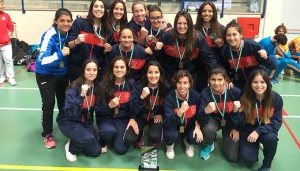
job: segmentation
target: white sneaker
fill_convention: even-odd
[[[264,150],[264,147],[262,143],[259,143],[259,148],[260,150]]]
[[[70,140],[66,143],[65,147],[66,157],[68,161],[73,162],[77,161],[77,157],[76,154],[74,155],[69,151],[70,141]]]
[[[17,83],[14,78],[13,79],[12,77],[8,79],[9,84],[13,86],[17,85]]]
[[[185,147],[186,147],[185,152],[188,157],[193,157],[194,155],[194,149],[193,145],[188,144],[187,139],[186,141],[186,136],[183,140]]]
[[[2,76],[0,78],[0,84],[3,84],[5,82],[5,78],[6,77]]]
[[[167,150],[166,148],[166,157],[171,160],[174,159],[175,155],[174,150],[174,145],[175,147],[174,142],[173,144],[169,146],[167,144],[166,146]]]
[[[106,145],[105,147],[103,147],[101,148],[101,152],[102,154],[107,152],[108,150]]]

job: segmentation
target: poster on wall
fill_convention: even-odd
[[[197,0],[199,1],[184,1],[184,4],[183,9],[184,9],[190,12],[197,12],[199,8],[204,1],[208,1],[206,0],[199,0],[201,1]],[[220,11],[222,8],[222,0],[209,0],[212,1],[214,3],[217,9],[217,11]],[[231,6],[232,0],[224,0],[224,9],[231,9]]]

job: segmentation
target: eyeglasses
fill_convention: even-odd
[[[152,21],[156,21],[154,20],[158,21],[161,20],[162,17],[160,16],[156,16],[158,17],[150,17],[151,22]]]

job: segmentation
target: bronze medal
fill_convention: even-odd
[[[184,126],[180,126],[179,131],[179,133],[184,133]]]
[[[221,126],[224,127],[226,126],[226,121],[223,117],[221,121]]]
[[[119,114],[119,108],[117,107],[115,108],[114,109],[114,114],[117,115]]]
[[[152,42],[157,43],[157,38],[154,36],[152,40]]]
[[[234,80],[237,81],[239,80],[239,76],[236,72],[234,75]]]
[[[59,66],[60,68],[64,68],[64,62],[60,61],[62,62],[59,62]]]
[[[183,62],[181,60],[179,63],[179,69],[183,69]]]

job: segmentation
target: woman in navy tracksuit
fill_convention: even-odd
[[[192,144],[199,143],[203,140],[203,136],[196,118],[199,112],[200,96],[196,91],[191,89],[193,82],[191,74],[186,70],[179,70],[174,76],[172,80],[175,85],[176,85],[176,89],[171,90],[167,96],[164,101],[164,105],[165,115],[163,123],[163,135],[165,143],[167,148],[166,155],[168,159],[174,159],[175,155],[174,149],[175,143],[180,134],[184,135],[183,141],[186,147],[185,152],[188,157],[194,157],[194,148]]]
[[[228,61],[228,65],[223,67],[227,67],[226,69],[229,76],[234,85],[238,87],[242,92],[249,74],[254,70],[260,68],[262,66],[272,70],[276,68],[276,61],[268,56],[265,50],[262,49],[258,43],[252,40],[247,39],[243,40],[242,37],[242,29],[240,25],[235,21],[237,20],[232,20],[225,28],[226,39],[228,44],[224,46],[222,52],[222,56]]]
[[[143,138],[143,129],[147,124],[150,145],[156,147],[157,147],[161,141],[162,137],[162,123],[164,112],[163,102],[166,96],[169,91],[169,87],[166,83],[164,76],[164,70],[157,61],[150,61],[145,65],[142,78],[139,84],[136,84],[133,90],[131,98],[130,107],[130,111],[136,115],[136,120],[138,124],[139,128],[139,138],[137,142],[136,141],[136,145],[139,149],[144,143]]]
[[[109,23],[111,27],[113,35],[113,41],[111,45],[113,45],[119,42],[119,35],[120,31],[123,27],[127,26],[128,22],[127,15],[127,11],[125,2],[122,0],[114,0],[110,6],[109,15]]]
[[[67,43],[71,50],[69,61],[69,73],[70,81],[74,80],[79,76],[82,63],[87,59],[96,59],[98,63],[101,70],[103,70],[99,74],[99,79],[104,72],[102,72],[106,67],[105,58],[106,58],[105,54],[111,50],[111,43],[113,42],[112,33],[109,26],[108,21],[107,9],[104,6],[104,0],[92,0],[90,5],[88,14],[87,18],[78,18],[74,21],[72,26],[69,32],[69,36],[67,40]]]
[[[274,157],[276,153],[278,140],[278,132],[282,124],[282,113],[283,101],[280,95],[273,91],[272,90],[272,86],[269,77],[264,70],[255,70],[250,74],[243,94],[241,98],[241,111],[243,111],[244,117],[245,126],[241,129],[240,134],[240,158],[249,164],[253,164],[258,161],[259,142],[264,146],[263,150],[264,158],[263,163],[259,171],[270,171],[272,162]]]
[[[61,131],[69,140],[65,146],[66,157],[68,161],[73,162],[77,161],[77,154],[82,153],[88,156],[96,157],[101,154],[101,148],[97,137],[96,132],[93,126],[94,107],[95,101],[95,89],[96,83],[94,83],[98,75],[99,68],[96,61],[92,59],[88,59],[82,64],[82,68],[80,76],[76,80],[71,83],[67,90],[65,99],[64,108],[58,115],[56,121],[57,119],[58,126]]]
[[[52,134],[53,128],[53,112],[55,105],[55,97],[57,100],[57,106],[60,113],[63,109],[63,105],[65,98],[65,90],[69,84],[68,77],[68,65],[70,49],[64,45],[68,36],[68,31],[72,24],[72,15],[70,11],[66,9],[61,8],[56,11],[53,26],[49,29],[42,35],[39,54],[36,60],[36,81],[39,88],[42,101],[42,122],[43,132],[41,133],[44,138],[45,148],[52,148],[56,147],[56,143],[54,138]]]
[[[132,78],[136,81],[140,79],[142,75],[142,70],[147,60],[147,55],[145,52],[145,48],[135,43],[135,37],[131,28],[127,27],[124,27],[120,32],[119,39],[120,43],[113,45],[112,49],[108,54],[107,58],[109,63],[117,56],[121,56],[125,57],[126,60],[130,70],[130,78]]]
[[[200,157],[206,161],[210,156],[210,152],[214,149],[214,141],[216,133],[218,130],[222,129],[222,142],[221,149],[223,153],[228,160],[232,162],[238,162],[239,144],[239,130],[242,125],[240,114],[238,110],[240,106],[239,98],[241,93],[239,89],[235,87],[228,89],[226,88],[226,84],[229,79],[224,68],[219,65],[211,67],[208,73],[209,86],[204,89],[200,95],[200,105],[199,114],[197,118],[202,130],[205,142],[204,148],[200,151]]]
[[[213,2],[212,2],[206,1],[208,2],[203,2],[199,8],[197,15],[196,24],[194,25],[195,29],[199,31],[204,37],[209,46],[216,57],[217,59],[217,63],[222,66],[223,66],[228,63],[222,57],[221,53],[224,43],[225,38],[224,33],[224,31],[225,27],[218,22],[218,17],[217,10]],[[203,88],[207,86],[207,83],[202,80],[207,80],[207,71],[209,70],[201,70],[201,68],[205,68],[207,67],[201,60],[200,63],[200,70],[198,70],[197,78],[197,91],[200,92],[204,89]]]
[[[162,65],[166,72],[166,79],[170,82],[172,77],[174,73],[181,69],[186,69],[192,74],[196,73],[196,68],[199,64],[199,60],[201,60],[210,67],[217,64],[217,60],[211,51],[211,50],[204,38],[193,28],[193,23],[192,19],[190,15],[187,11],[179,11],[176,16],[174,22],[174,29],[164,34],[162,38],[162,42],[164,45],[162,52],[160,55]],[[206,67],[201,69],[206,70]]]
[[[139,132],[137,123],[136,123],[134,114],[129,111],[129,103],[134,83],[133,79],[128,79],[128,67],[125,60],[123,56],[117,56],[112,60],[107,73],[103,79],[100,83],[98,87],[99,88],[98,101],[99,106],[96,107],[96,119],[99,130],[100,139],[100,143],[102,148],[102,152],[107,152],[107,143],[111,140],[113,140],[113,148],[116,153],[121,155],[126,153],[129,149],[130,145],[136,142]]]

